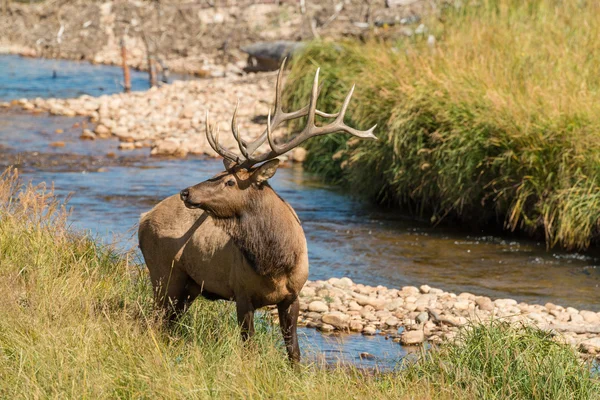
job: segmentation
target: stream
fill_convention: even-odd
[[[359,283],[397,287],[425,284],[455,293],[468,292],[493,298],[513,298],[519,301],[543,304],[548,302],[600,312],[600,255],[594,252],[580,253],[546,250],[544,243],[480,233],[468,234],[460,227],[436,227],[396,211],[375,207],[327,185],[298,166],[280,169],[271,181],[273,188],[293,206],[302,221],[308,242],[311,280],[346,276]],[[147,211],[159,201],[222,170],[222,162],[195,156],[184,160],[151,158],[147,149],[122,152],[117,150],[117,139],[85,141],[79,139],[83,119],[31,114],[12,108],[0,109],[0,166],[18,165],[24,179],[37,183],[54,184],[56,194],[69,200],[72,209],[71,222],[75,229],[87,231],[106,243],[116,243],[118,248],[128,249],[136,245],[136,226],[140,213]],[[67,61],[31,59],[0,55],[0,101],[24,98],[111,94],[120,91],[120,68]],[[340,359],[361,365],[393,367],[397,361],[414,350],[402,347],[380,336],[366,338],[360,335],[327,336],[309,329],[301,329],[302,347],[315,357],[333,361]],[[148,86],[146,73],[132,71],[133,90],[143,90]],[[376,360],[360,360],[360,352],[372,353]],[[64,147],[50,146],[55,141],[63,141]]]

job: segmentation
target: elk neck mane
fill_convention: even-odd
[[[268,184],[264,183],[260,189],[250,197],[248,206],[243,214],[230,218],[214,218],[215,224],[226,231],[243,254],[255,272],[262,276],[276,277],[289,272],[296,266],[305,249],[304,240],[301,230],[300,222],[292,207],[279,196]]]

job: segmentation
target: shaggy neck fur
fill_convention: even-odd
[[[248,206],[241,215],[231,218],[215,218],[215,222],[227,232],[242,252],[252,267],[259,275],[264,276],[276,277],[291,271],[297,264],[300,257],[305,250],[304,237],[301,233],[300,222],[292,208],[277,195],[268,184],[264,184],[260,190],[250,200]]]

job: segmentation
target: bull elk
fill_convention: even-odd
[[[206,137],[212,148],[224,158],[225,171],[162,201],[141,217],[138,235],[140,247],[149,270],[156,302],[173,318],[188,307],[199,294],[208,299],[223,299],[236,301],[237,321],[241,326],[244,341],[254,333],[253,311],[268,305],[277,305],[280,324],[289,359],[299,362],[300,354],[296,332],[299,309],[298,295],[307,279],[309,266],[306,241],[300,221],[292,207],[274,192],[267,180],[275,174],[279,164],[277,157],[291,150],[311,137],[342,131],[361,138],[374,138],[373,129],[361,131],[345,125],[344,116],[354,89],[350,90],[339,112],[332,115],[316,109],[319,92],[318,69],[315,76],[309,104],[296,112],[284,112],[281,104],[282,66],[277,77],[274,114],[269,113],[266,129],[255,141],[249,142],[241,138],[237,124],[237,105],[233,115],[231,128],[239,149],[239,155],[223,147],[206,117]],[[306,124],[301,132],[286,144],[277,145],[271,132],[284,122],[307,116]],[[317,115],[334,121],[326,125],[317,126],[314,119]],[[257,156],[256,151],[267,140],[271,149]]]

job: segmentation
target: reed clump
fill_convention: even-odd
[[[308,167],[329,179],[343,183],[353,191],[382,203],[398,205],[417,215],[429,217],[434,222],[449,219],[478,226],[492,225],[525,232],[545,239],[549,248],[556,245],[570,249],[583,249],[598,241],[600,224],[600,75],[596,72],[600,61],[600,20],[596,18],[600,9],[598,2],[541,0],[523,2],[515,0],[465,1],[463,7],[446,9],[439,20],[428,21],[429,33],[437,39],[433,47],[422,34],[395,43],[315,42],[294,60],[287,93],[289,106],[300,106],[307,101],[310,88],[310,72],[320,65],[324,84],[319,105],[322,110],[333,110],[341,104],[343,95],[355,81],[357,88],[348,118],[354,126],[365,128],[377,123],[378,142],[349,140],[341,136],[315,139],[309,145]]]
[[[573,398],[591,398],[600,391],[599,383],[590,373],[590,367],[580,361],[572,348],[555,343],[535,330],[520,333],[507,326],[501,329],[482,327],[467,333],[464,342],[430,352],[415,362],[387,372],[364,371],[351,367],[330,367],[308,362],[296,369],[289,366],[278,330],[265,315],[259,320],[256,337],[248,343],[242,344],[231,302],[197,301],[185,316],[173,327],[166,329],[153,309],[152,291],[144,266],[131,262],[133,255],[122,255],[69,228],[67,209],[43,186],[21,185],[15,170],[9,170],[0,177],[0,333],[0,398],[126,398],[198,398],[314,398],[318,399],[377,398],[515,398],[552,399]],[[511,391],[498,389],[500,383],[510,385]]]

